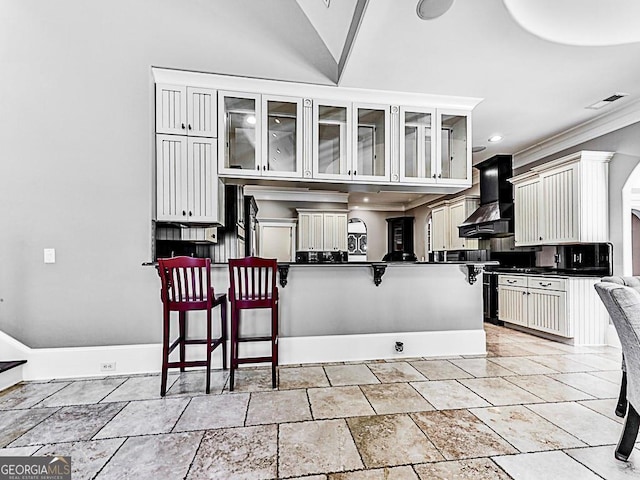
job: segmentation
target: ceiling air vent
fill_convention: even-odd
[[[629,95],[630,94],[624,93],[614,93],[608,97],[591,105],[585,108],[592,109],[600,109],[608,105],[617,100]]]

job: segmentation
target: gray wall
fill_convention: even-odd
[[[179,0],[152,0],[88,2],[81,0],[15,0],[2,2],[0,18],[0,106],[0,138],[3,150],[0,166],[0,330],[33,347],[50,347],[147,343],[160,341],[159,280],[154,269],[140,265],[150,259],[153,191],[153,101],[152,66],[328,84],[335,73],[332,58],[294,0],[192,0],[187,10]],[[272,4],[290,2],[289,16],[276,18]],[[56,248],[56,263],[44,265],[42,248]],[[278,51],[278,62],[273,62],[273,52]]]

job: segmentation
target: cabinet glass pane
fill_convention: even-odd
[[[318,172],[322,174],[346,174],[346,142],[347,120],[347,109],[343,107],[324,106],[320,105],[318,109]]]
[[[404,125],[405,123],[405,156],[404,160],[405,164],[405,177],[424,178],[428,178],[432,176],[431,157],[431,125],[432,119],[431,114],[420,112],[405,112]]]
[[[442,120],[441,143],[441,174],[442,178],[457,179],[466,179],[467,173],[467,117],[455,115],[443,115]]]
[[[357,138],[357,166],[355,170],[357,175],[380,176],[385,176],[385,110],[358,108],[357,119],[358,119]]]
[[[267,136],[268,140],[267,163],[267,168],[270,171],[289,172],[295,172],[297,164],[297,112],[297,103],[278,101],[267,101]]]
[[[256,154],[256,124],[257,120],[256,115],[256,102],[252,99],[232,97],[224,97],[224,106],[226,114],[225,139],[226,144],[225,153],[225,168],[248,169],[257,169]]]

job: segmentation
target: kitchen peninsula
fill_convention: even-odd
[[[282,364],[451,355],[486,353],[485,333],[483,329],[482,306],[482,282],[473,279],[486,263],[459,262],[411,263],[358,262],[339,264],[279,264],[280,328],[279,348]],[[225,265],[217,265],[213,270],[214,283],[222,287],[228,280]],[[383,268],[381,282],[376,286],[376,277]],[[396,342],[402,342],[402,351],[396,351]]]

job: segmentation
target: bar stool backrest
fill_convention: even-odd
[[[276,284],[276,277],[277,263],[276,259],[269,259],[257,257],[248,257],[240,259],[229,259],[229,278],[230,282],[229,297],[230,301],[238,308],[269,308],[278,300],[278,290]]]
[[[213,290],[211,286],[210,263],[210,258],[196,258],[183,256],[166,259],[159,259],[159,273],[162,282],[161,299],[171,310],[183,311],[192,310],[203,310],[212,308],[212,303],[214,299]]]

